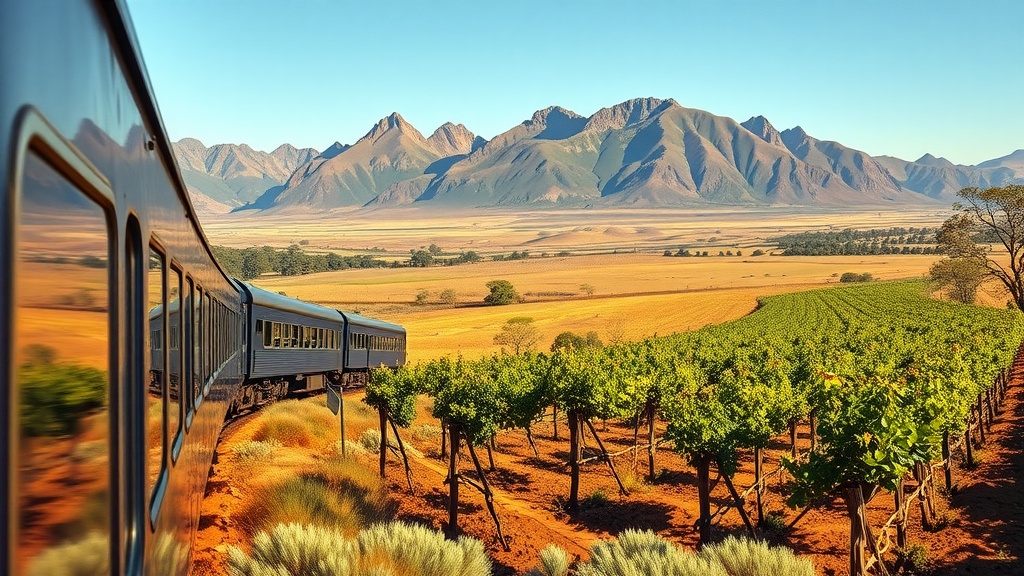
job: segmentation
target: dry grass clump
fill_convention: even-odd
[[[548,544],[540,553],[540,566],[531,570],[526,576],[567,576],[570,562],[569,557],[566,551],[554,544]]]
[[[108,573],[110,564],[109,540],[107,535],[97,532],[92,532],[80,540],[68,543],[48,549],[39,554],[31,563],[28,572],[29,576],[87,576]]]
[[[364,526],[384,521],[393,517],[398,505],[388,496],[385,488],[373,471],[339,456],[320,461],[315,470],[295,475],[278,484],[262,488],[249,499],[249,504],[241,517],[245,519],[244,530],[251,535],[279,524],[293,523],[328,527],[351,535]]]
[[[264,441],[254,440],[242,441],[235,445],[232,450],[237,460],[241,462],[258,462],[270,460],[275,450],[281,447],[281,443],[276,440],[272,439]]]
[[[589,561],[579,564],[574,573],[578,576],[814,576],[814,568],[809,560],[796,557],[790,549],[782,547],[770,548],[766,543],[730,537],[720,543],[705,546],[697,553],[684,549],[650,532],[630,529],[621,532],[617,540],[596,542],[591,548]],[[564,551],[552,544],[541,553],[541,564],[530,573],[536,576],[565,576],[568,572],[568,558]]]
[[[259,417],[257,428],[252,437],[257,441],[274,440],[285,446],[306,448],[334,440],[338,433],[338,425],[333,415],[322,406],[308,402],[303,402],[296,400],[287,400],[270,405]]]
[[[730,576],[814,576],[814,569],[810,560],[798,557],[787,547],[770,547],[767,543],[742,539],[731,536],[719,543],[703,546],[700,555],[719,561]]]
[[[229,547],[229,569],[234,576],[336,576],[360,575],[431,576],[488,576],[491,572],[491,564],[480,541],[463,536],[455,541],[447,541],[440,532],[418,525],[395,522],[386,524],[378,524],[360,532],[353,541],[342,533],[328,528],[295,524],[279,524],[270,532],[262,532],[255,537],[249,556],[237,547]]]
[[[379,455],[381,442],[381,435],[378,429],[370,428],[361,433],[359,437],[359,444],[369,452]]]
[[[443,430],[437,425],[423,423],[425,424],[414,425],[410,430],[412,439],[424,442],[435,442],[439,441]]]

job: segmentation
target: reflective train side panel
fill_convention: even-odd
[[[30,2],[0,2],[0,175],[4,184],[0,233],[0,366],[5,384],[0,391],[3,460],[0,572],[17,575],[58,573],[71,564],[82,574],[188,573],[191,545],[212,454],[229,402],[241,382],[243,348],[240,293],[214,260],[187,197],[120,1],[43,0]]]

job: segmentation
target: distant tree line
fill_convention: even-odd
[[[307,253],[296,243],[285,249],[276,249],[266,246],[241,249],[219,246],[213,246],[214,255],[230,275],[246,280],[257,278],[262,274],[274,272],[286,276],[302,275],[311,273],[356,268],[375,268],[393,265],[369,255],[342,256],[332,252],[324,253]]]
[[[876,255],[899,254],[938,254],[936,247],[935,228],[894,227],[887,229],[855,230],[808,232],[790,234],[771,239],[783,250],[782,255],[786,256],[801,255]]]
[[[666,257],[707,257],[711,256],[710,251],[696,251],[692,252],[688,249],[680,249],[674,252],[670,249],[666,249],[662,255]],[[742,250],[736,250],[735,253],[731,250],[723,251],[719,250],[717,256],[743,256]]]

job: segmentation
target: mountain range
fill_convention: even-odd
[[[336,143],[321,152],[284,144],[268,154],[243,145],[222,144],[208,148],[190,137],[173,144],[183,175],[198,208],[204,210],[326,211],[357,207],[383,207],[412,204],[458,207],[646,206],[777,205],[867,206],[951,203],[959,189],[969,186],[987,187],[1024,182],[1024,150],[969,167],[927,154],[913,162],[887,156],[875,157],[833,141],[815,139],[798,126],[780,132],[762,115],[743,122],[682,106],[672,99],[643,98],[626,101],[585,117],[557,106],[536,111],[531,118],[487,141],[460,124],[444,123],[427,138],[396,112],[379,121],[353,145]]]

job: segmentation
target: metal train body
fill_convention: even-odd
[[[0,368],[0,420],[4,441],[0,443],[0,510],[0,574],[58,574],[73,567],[78,574],[187,574],[202,498],[217,439],[229,411],[241,409],[331,380],[351,379],[371,366],[405,362],[403,329],[271,294],[232,280],[216,262],[187,195],[121,0],[41,0],[30,2],[0,2],[0,178],[4,182],[0,214]],[[265,346],[264,331],[275,324],[302,327],[287,347]],[[370,338],[385,350],[347,349],[348,343]]]

